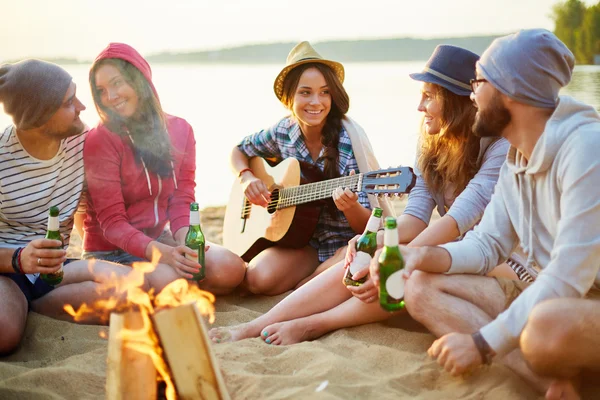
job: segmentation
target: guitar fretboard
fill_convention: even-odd
[[[341,187],[348,188],[355,192],[359,190],[359,184],[363,174],[357,174],[355,175],[347,176],[324,181],[306,184],[294,187],[280,189],[277,209],[289,207],[324,199],[331,197],[334,189]]]

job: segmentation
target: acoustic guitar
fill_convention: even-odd
[[[316,228],[322,208],[328,200],[333,208],[332,191],[339,187],[348,187],[353,191],[376,195],[396,195],[408,193],[416,183],[416,177],[410,167],[402,167],[385,169],[325,180],[323,174],[316,166],[289,157],[272,168],[264,159],[255,157],[250,159],[250,166],[255,176],[263,181],[271,193],[271,198],[267,208],[251,204],[244,194],[242,186],[237,179],[233,184],[224,220],[223,240],[224,246],[248,261],[265,249],[275,245],[291,248],[301,248],[308,244]]]

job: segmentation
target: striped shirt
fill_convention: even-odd
[[[315,163],[311,156],[299,126],[293,118],[286,117],[270,128],[246,137],[238,145],[238,149],[249,157],[257,156],[267,159],[275,159],[275,163],[291,157],[317,166],[320,170],[324,172],[324,148]],[[322,209],[316,229],[309,244],[318,251],[319,262],[322,262],[333,256],[337,249],[347,244],[350,239],[356,235],[350,226],[344,214],[336,208],[335,212],[336,218],[332,217],[328,210]],[[342,177],[347,175],[353,170],[358,173],[359,169],[355,156],[352,149],[352,144],[346,131],[342,129],[340,133],[338,148],[339,153],[338,162],[338,169]],[[372,208],[365,192],[358,192],[358,202],[367,209]]]
[[[56,155],[51,160],[39,160],[28,154],[19,141],[14,126],[8,126],[0,136],[0,246],[13,248],[26,246],[30,241],[46,237],[49,206],[57,206],[59,210],[60,231],[63,236],[66,249],[68,245],[76,211],[81,200],[84,182],[83,147],[87,135],[87,131],[80,135],[67,138],[63,140]]]

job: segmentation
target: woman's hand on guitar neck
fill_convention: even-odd
[[[269,202],[271,198],[270,193],[267,188],[265,184],[258,178],[253,175],[251,171],[247,171],[240,177],[243,190],[246,197],[252,204],[258,205],[263,207],[267,207]]]
[[[354,193],[348,188],[337,187],[333,192],[332,195],[335,204],[338,209],[344,213],[350,210],[355,207],[360,205],[358,202],[358,194]]]

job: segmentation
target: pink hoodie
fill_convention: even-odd
[[[110,251],[120,249],[135,256],[145,258],[145,250],[149,243],[160,236],[168,221],[173,234],[183,227],[189,224],[189,204],[194,201],[195,175],[195,141],[192,127],[183,119],[166,114],[167,128],[173,149],[172,153],[174,172],[171,178],[162,178],[146,169],[144,165],[136,162],[131,139],[112,132],[101,123],[89,132],[84,149],[84,163],[89,194],[87,214],[84,225],[85,235],[83,245],[84,251]],[[133,48],[124,44],[112,43],[101,52],[94,62],[108,58],[118,58],[129,62],[142,72],[156,94],[151,78],[151,69],[145,59]]]

